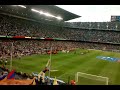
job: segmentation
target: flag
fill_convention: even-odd
[[[35,79],[33,82],[33,85],[36,85]]]
[[[36,80],[35,82],[36,77],[34,77],[32,83],[32,85],[36,85]]]
[[[13,70],[8,74],[7,79],[14,79],[15,75],[15,70]]]
[[[53,85],[58,85],[56,77],[55,78],[53,82]]]
[[[76,84],[75,80],[71,80],[71,85],[76,85]]]
[[[46,65],[47,68],[50,64],[50,59],[49,59]]]
[[[38,81],[40,81],[40,77],[43,77],[43,80],[45,76],[45,72],[49,70],[48,67],[50,63],[50,59],[49,59],[46,65],[45,69],[38,74]]]

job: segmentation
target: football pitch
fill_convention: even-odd
[[[76,55],[74,52],[64,53],[60,52],[57,54],[52,54],[51,63],[51,69],[54,70],[59,70],[57,71],[51,71],[50,74],[50,76],[54,78],[55,76],[58,79],[60,79],[66,82],[68,82],[68,78],[73,79],[75,79],[75,75],[77,72],[81,72],[91,74],[106,77],[110,78],[109,79],[109,85],[120,85],[120,62],[114,62],[106,60],[101,60],[95,57],[99,56],[103,56],[110,57],[120,58],[120,53],[110,52],[95,50],[89,50],[89,52],[85,54],[82,55],[81,53],[87,51],[85,50],[79,49],[76,51]],[[43,70],[49,58],[50,58],[49,55],[33,55],[31,56],[27,56],[23,57],[19,60],[20,59],[13,59],[12,65],[13,69],[31,74],[33,72],[38,72],[38,73],[42,70]],[[93,81],[92,80],[82,79],[81,77],[80,81],[79,79],[81,86],[83,81],[84,83],[85,84],[89,84]],[[10,65],[5,66],[9,68],[10,68]],[[48,71],[46,74],[46,76],[49,75]],[[98,84],[97,82],[96,84]],[[94,78],[93,79],[94,81]]]

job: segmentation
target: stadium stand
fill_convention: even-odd
[[[118,30],[120,29],[120,22],[65,22],[64,25],[66,27],[76,28],[89,29],[103,30],[115,30],[113,31]]]
[[[13,17],[2,15],[0,15],[1,19],[0,26],[0,35],[9,36],[21,36],[38,37],[42,37],[47,38],[45,37],[54,38],[61,38],[69,40],[73,40],[88,41],[94,42],[111,43],[120,43],[119,37],[120,37],[119,33],[120,33],[119,31],[107,30],[97,30],[94,28],[96,30],[80,29],[78,28],[74,29],[76,28],[71,28],[56,26],[44,24],[31,21],[31,22],[27,20],[15,18]],[[96,23],[95,23],[92,25],[96,25]],[[85,27],[87,28],[86,25]],[[103,24],[104,26],[104,23]]]
[[[63,38],[68,40],[87,41],[92,42],[109,43],[113,43],[117,44],[120,43],[120,39],[119,31],[107,30],[90,30],[86,29],[89,24],[90,23],[83,23],[78,25],[84,25],[80,27],[85,27],[85,29],[74,28],[66,27],[62,27],[53,25],[49,25],[41,23],[31,21],[22,19],[0,14],[0,35],[9,36],[21,36],[38,37],[42,37],[47,38],[45,37],[54,38]],[[20,57],[25,55],[40,54],[44,54],[47,52],[43,49],[50,48],[50,42],[48,41],[30,40],[14,40],[12,41],[14,44],[14,49],[13,56],[16,57],[20,58]],[[66,48],[67,49],[74,48],[78,47],[92,49],[90,48],[99,49],[106,48],[106,50],[110,50],[115,49],[115,50],[119,49],[119,45],[109,45],[99,44],[87,43],[79,43],[79,44],[76,42],[67,42],[59,41],[56,43],[52,42],[54,46],[53,45],[54,49],[62,50]],[[10,58],[11,42],[11,40],[0,40],[0,50],[1,48],[0,54],[0,58],[6,60],[8,59],[6,58]],[[94,24],[95,25],[97,26],[97,23],[93,23],[92,27],[95,28]],[[101,22],[100,26],[104,27]],[[104,22],[103,25],[105,24]],[[77,44],[79,45],[76,45]],[[63,49],[60,49],[61,48]]]
[[[68,22],[62,23],[62,26],[54,25],[32,21],[11,16],[0,14],[0,37],[3,37],[9,36],[7,37],[14,36],[20,36],[33,37],[31,38],[37,37],[38,39],[7,39],[2,39],[0,38],[0,63],[2,63],[10,59],[11,53],[12,51],[13,55],[11,55],[15,58],[19,58],[19,59],[23,56],[27,56],[35,54],[47,54],[51,47],[52,45],[52,49],[57,53],[56,51],[60,51],[65,50],[71,51],[75,49],[75,48],[90,49],[104,50],[111,51],[120,52],[120,44],[119,46],[120,40],[120,30],[119,32],[120,27],[120,23],[118,22],[82,22],[66,23]],[[15,78],[18,79],[22,79],[33,78],[33,76],[29,75],[27,75],[27,73],[14,72],[16,73]],[[40,38],[59,38],[66,39],[66,41],[61,41],[57,40],[53,41],[42,40],[38,40]],[[0,68],[0,72],[2,72],[2,71],[7,69],[3,68]],[[51,84],[46,81],[44,84],[49,84]],[[42,84],[44,83],[39,82],[38,83],[38,84]],[[14,49],[13,50],[13,51],[10,50]],[[13,47],[12,45],[13,42]],[[53,79],[52,82],[53,84]]]
[[[81,48],[85,49],[83,48],[91,49],[104,50],[113,51],[111,50],[116,50],[116,51],[120,49],[120,46],[119,45],[105,44],[95,43],[79,42],[65,41],[49,41],[33,40],[13,40],[13,47],[14,49],[12,53],[13,53],[13,57],[19,58],[23,56],[35,54],[47,54],[46,49],[50,49],[51,43],[52,42],[52,46],[53,50],[61,51],[64,50],[68,50],[70,51],[75,48]],[[1,48],[0,56],[1,60],[8,60],[9,57],[10,59],[10,53],[12,52],[10,52],[12,47],[11,42],[11,40],[3,40],[5,41],[0,40],[0,47],[1,45],[0,50]]]

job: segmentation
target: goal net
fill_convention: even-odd
[[[75,75],[75,80],[77,85],[108,85],[108,82],[109,78],[108,77],[104,77],[90,74],[79,72],[78,71]]]

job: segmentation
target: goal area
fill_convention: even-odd
[[[77,72],[75,75],[76,86],[77,85],[108,85],[108,82],[109,78],[107,77],[99,76],[85,73],[81,72]]]

